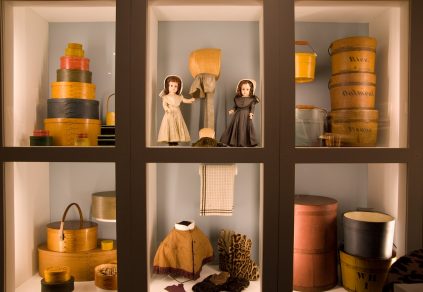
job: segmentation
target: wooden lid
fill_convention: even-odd
[[[65,221],[64,224],[64,230],[74,230],[91,228],[95,228],[99,225],[97,223],[89,221],[83,221],[81,226],[79,219],[77,222],[76,220],[74,221],[70,220],[72,221]],[[52,222],[48,224],[47,223],[47,228],[56,229],[60,229],[61,222],[59,221],[55,221],[57,222]]]
[[[334,110],[329,113],[329,118],[331,118],[334,120],[368,120],[377,121],[378,119],[378,110],[372,109],[342,109],[340,110]]]
[[[329,82],[329,88],[336,87],[334,86],[359,85],[370,85],[375,86],[376,84],[376,75],[375,73],[365,72],[352,72],[350,73],[341,73],[332,75],[332,76]]]
[[[328,205],[337,204],[337,200],[327,197],[323,196],[311,195],[295,195],[295,204],[298,205],[320,206]]]
[[[370,50],[375,51],[377,43],[376,39],[372,37],[362,36],[352,36],[354,37],[349,37],[341,39],[336,40],[332,42],[329,48],[330,55],[331,54],[335,54],[339,52],[345,51],[358,50]]]
[[[50,266],[44,270],[44,279],[46,283],[61,283],[70,280],[71,275],[70,274],[70,268],[67,266]]]
[[[46,118],[48,119],[44,119],[44,123],[47,124],[53,124],[57,123],[64,124],[62,123],[79,124],[95,124],[99,125],[101,124],[101,120],[97,119],[92,119],[74,118]]]

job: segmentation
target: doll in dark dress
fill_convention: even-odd
[[[257,146],[258,142],[257,143],[252,117],[253,119],[255,104],[259,103],[259,98],[254,95],[255,85],[255,80],[243,79],[238,84],[234,100],[235,106],[227,112],[232,116],[230,123],[221,137],[220,141],[224,144],[234,147],[252,147]]]

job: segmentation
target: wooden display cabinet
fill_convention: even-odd
[[[10,180],[10,166],[40,163],[31,173],[41,175],[47,184],[52,176],[42,169],[55,162],[89,162],[114,164],[115,174],[108,170],[108,174],[116,178],[117,204],[117,231],[119,274],[119,291],[153,291],[162,286],[151,272],[155,248],[178,214],[165,199],[178,200],[177,192],[183,192],[188,185],[189,192],[182,197],[197,199],[195,171],[200,163],[236,163],[252,175],[238,176],[252,184],[254,191],[247,204],[255,207],[251,232],[257,240],[257,257],[261,270],[261,279],[246,291],[292,291],[294,193],[303,193],[332,196],[340,201],[340,211],[362,207],[373,207],[397,216],[396,240],[399,256],[423,246],[423,186],[420,178],[423,167],[423,137],[420,130],[423,120],[420,110],[423,106],[423,92],[419,83],[423,75],[423,43],[420,37],[423,33],[423,5],[418,1],[319,1],[244,0],[216,1],[120,0],[114,1],[28,1],[2,1],[2,69],[1,148],[3,199],[1,205],[2,218],[0,247],[5,255],[18,253],[9,249],[10,232],[19,233],[10,216],[26,206],[31,213],[35,207],[19,202],[13,190],[20,187],[29,189],[28,181],[17,178]],[[47,71],[39,70],[48,55],[46,43],[39,40],[48,37],[47,30],[37,38],[27,30],[23,40],[34,45],[26,56],[35,63],[30,72],[38,71],[35,79],[24,79],[13,74],[16,59],[7,58],[29,47],[17,42],[9,42],[12,36],[17,39],[21,21],[13,31],[10,7],[28,8],[36,5],[50,9],[92,7],[96,17],[116,14],[116,93],[117,139],[116,147],[22,147],[21,139],[29,134],[40,117],[34,113],[37,99],[19,99],[11,84],[19,80],[29,93],[33,87],[43,92],[48,92]],[[168,45],[165,31],[186,26],[179,38],[187,40],[185,34],[206,23],[215,23],[214,29],[222,25],[252,25],[253,29],[247,34],[249,44],[254,43],[254,53],[245,60],[252,65],[248,75],[254,75],[260,85],[259,95],[261,103],[255,124],[260,131],[260,146],[253,148],[194,148],[184,145],[177,147],[160,147],[156,142],[157,129],[162,116],[158,95],[163,74],[182,72],[187,89],[190,84],[187,55],[192,48],[181,46],[185,51],[169,51],[161,45]],[[379,42],[377,62],[378,86],[377,107],[381,113],[381,129],[377,147],[361,148],[295,147],[295,104],[312,102],[329,110],[329,94],[327,87],[330,61],[324,50],[329,44],[326,40],[346,37],[345,28],[375,36]],[[315,82],[305,85],[294,85],[294,40],[298,38],[310,38],[319,53]],[[0,268],[1,281],[6,291],[13,291],[16,274],[7,264],[7,256]],[[206,230],[217,230],[229,225],[244,230],[243,222],[232,225],[234,221],[201,218]],[[247,76],[232,76],[230,70],[219,78],[229,88],[233,81]],[[37,232],[29,219],[22,227],[29,232]],[[215,45],[211,39],[195,45],[207,47]],[[47,200],[39,205],[56,213]],[[230,89],[221,91],[230,99],[234,90]],[[75,21],[81,22],[82,13],[74,13]],[[57,175],[67,179],[69,174],[62,172]],[[331,291],[346,291],[339,286]],[[190,116],[189,123],[195,123],[195,117]],[[92,286],[79,291],[93,291]],[[31,284],[38,287],[39,283],[33,279]],[[224,62],[240,62],[235,58]],[[241,62],[230,66],[244,66]],[[36,266],[35,259],[28,264]],[[214,272],[206,268],[205,273]]]

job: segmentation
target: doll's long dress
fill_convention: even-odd
[[[158,136],[158,142],[189,142],[191,139],[180,109],[180,105],[184,96],[178,95],[171,96],[169,95],[164,95],[162,98],[163,100],[168,106],[170,110],[169,112],[165,112],[164,116],[162,120]]]
[[[256,135],[252,119],[249,118],[249,113],[254,113],[254,109],[255,105],[258,101],[258,98],[256,96],[248,97],[240,97],[238,96],[234,98],[235,106],[233,109],[236,111],[232,114],[232,118],[229,125],[221,137],[220,141],[225,144],[230,146],[237,147],[252,147],[257,145]]]

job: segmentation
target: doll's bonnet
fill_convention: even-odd
[[[254,95],[256,88],[256,81],[252,79],[241,79],[238,83],[235,89],[236,94],[238,90],[238,88],[239,86],[242,81],[250,81],[253,85],[253,95]]]
[[[179,93],[178,95],[182,95],[183,85],[182,78],[177,75],[167,75],[163,82],[163,88],[160,93],[159,96],[160,97],[164,96],[165,94],[166,84],[166,80],[167,82],[168,78],[172,77],[176,78],[180,80],[180,85],[181,83],[180,89],[178,89]]]

